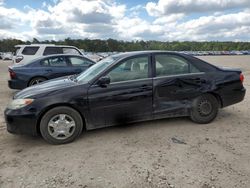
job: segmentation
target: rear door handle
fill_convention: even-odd
[[[47,72],[52,72],[52,69],[46,69]]]
[[[149,85],[142,85],[140,88],[140,89],[147,90],[153,88]]]

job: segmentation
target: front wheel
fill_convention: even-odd
[[[71,142],[77,138],[82,132],[83,126],[83,122],[81,117],[79,113],[75,110],[69,107],[61,106],[63,107],[56,107],[50,110],[42,117],[40,125],[40,131],[43,138],[48,142],[52,144],[63,144]]]
[[[219,106],[218,101],[213,95],[209,94],[204,94],[200,96],[193,100],[192,105],[191,113],[190,116],[191,120],[197,123],[204,124],[210,123],[212,121],[216,118],[218,112]]]

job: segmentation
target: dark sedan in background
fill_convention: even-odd
[[[85,57],[78,55],[65,55],[55,55],[47,56],[36,59],[25,65],[21,66],[17,65],[9,67],[10,80],[8,82],[9,87],[12,89],[22,89],[27,87],[33,85],[37,84],[46,80],[52,79],[69,75],[78,74],[84,71],[90,67],[95,64],[95,62]]]
[[[142,52],[133,52],[120,54],[111,56],[102,60],[79,75],[74,79],[66,78],[62,78],[33,86],[25,89],[16,94],[13,100],[8,106],[5,111],[5,117],[7,125],[7,130],[12,133],[22,133],[35,135],[40,133],[45,140],[53,144],[59,144],[71,142],[79,136],[83,130],[88,130],[120,124],[171,117],[188,116],[196,123],[210,123],[217,115],[218,109],[237,103],[243,100],[245,95],[245,89],[243,85],[244,76],[240,70],[219,68],[194,57],[188,55],[176,53],[160,51],[146,51]]]

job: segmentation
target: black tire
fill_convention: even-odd
[[[36,85],[37,84],[47,80],[46,78],[42,77],[34,77],[36,78],[32,78],[29,82],[28,86]]]
[[[40,131],[42,136],[48,143],[53,144],[62,144],[69,143],[73,141],[82,133],[83,127],[83,122],[80,114],[75,110],[69,107],[63,106],[59,107],[56,107],[50,110],[46,113],[43,116],[40,123]],[[52,136],[53,133],[51,133],[51,128],[49,125],[49,123],[53,120],[51,119],[57,116],[64,115],[71,117],[75,124],[74,129],[71,131],[70,136],[64,139],[63,136],[61,139],[58,134],[58,139]],[[59,122],[57,126],[65,127],[62,125],[64,124]],[[55,129],[54,132],[56,132]]]
[[[194,99],[192,103],[192,107],[190,117],[192,121],[198,123],[202,124],[206,124],[212,122],[216,117],[218,113],[219,105],[218,101],[213,95],[209,94],[204,94]]]

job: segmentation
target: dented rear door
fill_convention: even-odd
[[[188,115],[188,111],[190,108],[192,99],[202,94],[203,92],[211,90],[211,86],[213,85],[205,72],[202,72],[197,69],[185,59],[175,54],[174,55],[156,54],[153,59],[154,64],[153,93],[153,112],[154,118],[170,117],[179,116],[184,116]]]

